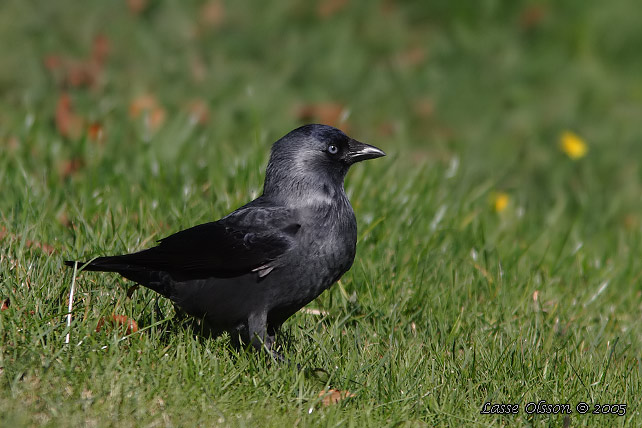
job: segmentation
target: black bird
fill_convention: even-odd
[[[156,247],[130,254],[97,258],[86,265],[83,270],[116,272],[170,299],[189,315],[202,319],[213,333],[228,331],[257,348],[271,348],[277,331],[284,321],[336,282],[353,264],[356,249],[357,225],[354,213],[344,189],[344,178],[351,165],[360,161],[386,156],[379,148],[352,139],[338,129],[325,125],[311,124],[295,129],[273,144],[266,172],[263,195],[217,221],[199,225],[179,232],[160,240]],[[74,266],[75,262],[66,260],[65,265]],[[86,263],[77,262],[79,267]]]

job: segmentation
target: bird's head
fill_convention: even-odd
[[[360,142],[349,137],[340,130],[330,126],[317,124],[312,124],[303,126],[292,131],[273,144],[270,159],[267,167],[264,191],[266,195],[274,195],[295,190],[302,194],[318,188],[325,189],[329,186],[338,186],[342,189],[344,177],[352,164],[365,160],[386,156],[383,151],[373,146]]]

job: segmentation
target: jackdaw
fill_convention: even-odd
[[[352,266],[356,251],[357,225],[355,215],[344,189],[344,179],[351,165],[364,160],[386,156],[382,150],[352,139],[338,129],[326,125],[310,124],[293,130],[273,144],[261,196],[217,221],[199,225],[176,233],[159,241],[157,246],[136,253],[96,258],[89,263],[66,261],[67,266],[84,266],[83,270],[115,272],[164,296],[188,314],[201,319],[214,334],[227,331],[258,349],[271,349],[277,331],[283,322],[330,287]]]

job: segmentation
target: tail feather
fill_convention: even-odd
[[[171,278],[166,272],[149,269],[131,264],[124,260],[128,255],[122,256],[100,257],[88,262],[72,261],[68,260],[63,262],[67,266],[74,267],[76,264],[78,270],[88,271],[115,272],[130,280],[138,283],[157,292],[166,297],[170,297],[172,293],[173,285]]]
[[[128,266],[113,259],[113,257],[100,257],[88,262],[67,260],[63,262],[65,265],[73,268],[76,264],[78,270],[89,271],[116,272],[127,270]]]

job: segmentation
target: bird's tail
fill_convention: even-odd
[[[118,259],[118,256],[114,257],[99,257],[88,262],[67,260],[63,262],[65,265],[73,268],[76,264],[78,270],[89,271],[116,272],[120,272],[124,270],[127,270],[128,266]]]
[[[121,274],[124,277],[153,290],[166,297],[170,297],[172,289],[172,282],[167,273],[156,270],[150,270],[128,263],[128,255],[100,257],[88,262],[72,261],[68,260],[63,262],[66,266],[73,267],[76,265],[78,270],[87,271],[114,272]]]

